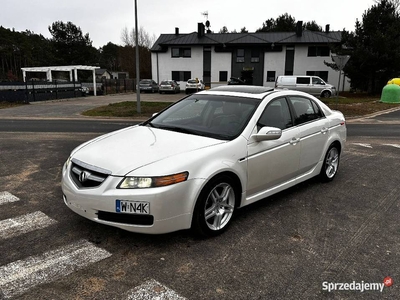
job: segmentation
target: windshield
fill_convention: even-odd
[[[142,84],[149,84],[153,81],[149,80],[143,80],[138,83]]]
[[[200,95],[196,94],[182,100],[173,105],[143,124],[143,126],[149,126],[162,129],[169,130],[227,140],[231,140],[240,135],[259,104],[260,100],[247,98],[211,95]]]

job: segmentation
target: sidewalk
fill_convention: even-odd
[[[55,100],[49,101],[31,102],[31,104],[8,108],[4,109],[0,109],[0,119],[93,119],[93,117],[88,117],[81,115],[82,112],[97,107],[107,105],[111,103],[116,103],[126,101],[136,101],[138,96],[134,93],[128,94],[117,94],[101,96],[94,96],[74,98]],[[144,101],[149,102],[153,101],[162,102],[174,102],[184,97],[185,93],[175,94],[160,94],[140,94],[140,102]]]

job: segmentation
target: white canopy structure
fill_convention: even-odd
[[[92,71],[93,85],[93,89],[95,97],[97,95],[96,90],[97,90],[96,85],[96,81],[95,70],[101,68],[99,67],[80,65],[72,65],[70,66],[60,66],[38,67],[31,67],[21,68],[21,69],[23,73],[23,79],[25,83],[26,81],[26,72],[46,72],[47,79],[48,81],[52,81],[52,71],[64,71],[69,72],[70,76],[70,81],[73,81],[73,78],[77,78],[77,70],[85,70]],[[74,72],[74,77],[73,77],[73,73],[71,72]]]

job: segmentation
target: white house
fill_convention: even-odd
[[[198,22],[198,31],[187,34],[180,34],[179,29],[175,27],[175,34],[162,34],[157,40],[151,50],[152,68],[152,78],[158,82],[168,79],[176,80],[184,89],[185,82],[192,77],[202,79],[208,87],[227,84],[230,77],[242,78],[249,84],[274,87],[276,76],[283,75],[316,75],[338,88],[339,72],[325,65],[323,61],[332,62],[330,46],[341,43],[341,32],[330,32],[328,24],[324,32],[302,30],[302,21],[297,24],[296,32],[242,33],[214,33],[206,32],[203,24]],[[348,79],[344,80],[342,75],[339,91],[350,90]]]

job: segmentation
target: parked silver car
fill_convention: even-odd
[[[135,232],[157,234],[191,228],[201,235],[214,236],[224,231],[231,222],[237,209],[258,201],[318,175],[324,181],[331,181],[337,175],[340,157],[345,145],[346,135],[345,119],[342,113],[330,109],[321,101],[307,93],[285,90],[274,90],[263,87],[226,85],[191,95],[175,103],[143,123],[98,137],[79,146],[71,153],[62,170],[62,187],[64,203],[74,212],[93,221]]]
[[[179,93],[180,91],[180,86],[176,81],[172,80],[165,80],[161,82],[159,88],[159,93]]]
[[[276,80],[275,86],[276,88],[296,90],[305,92],[318,97],[327,98],[336,95],[336,87],[332,85],[327,83],[318,76],[296,75],[291,76],[278,76]]]

